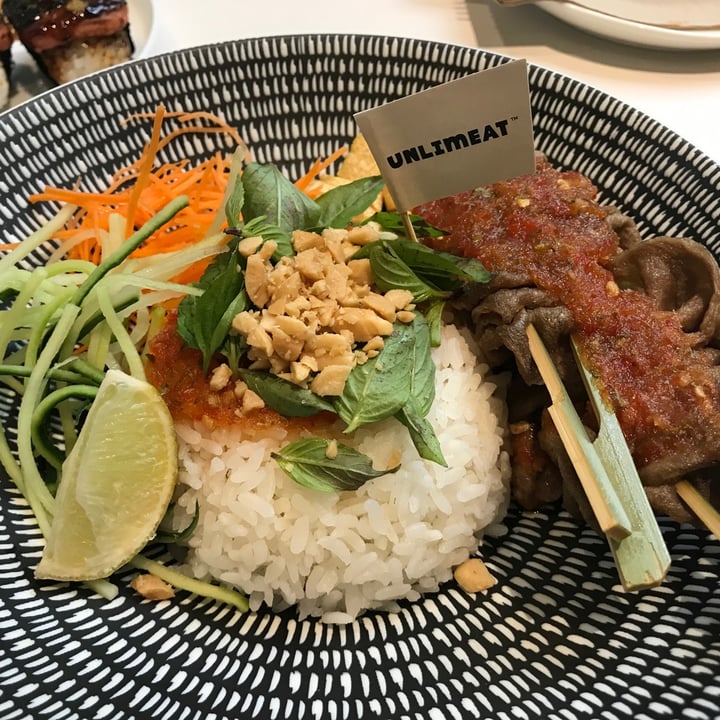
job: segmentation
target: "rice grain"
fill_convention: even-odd
[[[288,478],[270,456],[291,440],[283,430],[271,429],[264,438],[247,441],[238,427],[208,429],[201,423],[177,426],[180,455],[179,490],[172,523],[177,530],[187,525],[198,501],[201,517],[190,541],[185,570],[197,577],[231,584],[248,594],[252,611],[265,604],[279,611],[296,604],[299,617],[317,616],[327,623],[349,623],[368,609],[398,610],[397,600],[415,600],[451,579],[453,567],[467,560],[477,549],[483,528],[499,520],[506,507],[508,464],[502,445],[501,402],[493,396],[494,384],[484,381],[483,371],[461,331],[450,325],[443,328],[443,344],[432,352],[436,367],[436,399],[428,415],[450,467],[446,468],[419,458],[405,428],[393,418],[356,431],[347,442],[371,457],[376,467],[387,467],[399,456],[402,467],[397,472],[368,481],[355,492],[324,493],[301,487]]]

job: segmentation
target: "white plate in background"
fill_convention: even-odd
[[[720,29],[703,28],[693,29],[671,28],[637,22],[570,3],[560,2],[553,0],[540,0],[536,5],[549,14],[582,30],[598,36],[628,44],[662,49],[679,50],[707,50],[720,48]]]
[[[8,106],[12,107],[52,87],[52,83],[44,76],[31,56],[21,43],[16,41],[12,47],[12,56],[13,64],[11,80],[11,92]],[[153,24],[153,10],[151,0],[128,0],[130,33],[135,47],[133,58],[142,58],[149,40]]]

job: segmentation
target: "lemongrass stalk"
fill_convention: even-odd
[[[15,265],[22,259],[28,256],[37,248],[52,238],[55,233],[64,227],[66,223],[72,216],[76,209],[75,205],[65,205],[61,209],[53,218],[48,221],[40,228],[34,232],[6,255],[0,259],[0,273]]]
[[[46,268],[50,277],[67,274],[69,278],[73,274],[81,274],[88,275],[97,267],[92,261],[77,259],[71,259],[69,260],[61,260],[52,264],[46,264]]]
[[[6,435],[4,429],[4,424],[0,422],[0,462],[9,477],[19,490],[23,484],[22,471],[8,444]]]
[[[93,291],[86,299],[73,329],[73,342],[86,341],[86,337],[96,326],[104,320],[96,295]],[[117,291],[111,293],[111,300],[116,311],[136,301],[140,290],[129,286],[121,285]],[[66,348],[68,353],[73,350],[74,346]],[[102,285],[106,285],[109,278],[105,278]]]
[[[64,307],[61,317],[49,337],[25,385],[25,393],[20,404],[17,417],[18,447],[19,462],[22,472],[20,488],[30,504],[37,519],[42,532],[46,537],[50,527],[50,520],[54,499],[43,480],[34,458],[31,433],[33,413],[42,393],[46,379],[46,375],[62,345],[64,338],[72,326],[79,309],[76,305],[69,304]]]
[[[98,580],[86,581],[82,584],[91,589],[104,599],[111,600],[118,596],[119,590],[118,586],[106,579],[96,579]]]
[[[77,230],[73,233],[73,237],[62,241],[59,245],[48,257],[47,264],[54,264],[61,261],[65,258],[72,249],[86,241],[95,237],[96,233],[95,229],[87,229],[83,230]]]
[[[66,289],[65,295],[59,295],[52,301],[43,306],[41,315],[33,324],[25,351],[24,365],[31,367],[34,366],[43,340],[53,316],[61,310],[66,305],[73,293],[73,289]]]
[[[139,348],[142,341],[146,335],[149,328],[150,321],[149,316],[149,311],[147,305],[139,305],[134,312],[134,322],[129,332],[129,338],[135,347]],[[122,312],[117,314],[121,317],[127,317],[127,307]]]
[[[108,325],[104,323],[94,328],[89,336],[88,345],[86,354],[87,360],[90,366],[100,371],[104,369],[112,338],[112,332]]]
[[[95,290],[100,308],[106,321],[117,341],[126,360],[128,369],[131,375],[139,379],[145,380],[145,373],[143,364],[139,354],[126,329],[116,312],[111,300],[106,286],[102,285],[97,285]]]
[[[109,217],[108,221],[109,229],[103,245],[103,258],[110,256],[113,252],[117,251],[125,240],[125,236],[126,218],[119,213],[112,213]]]
[[[62,405],[58,408],[58,412],[65,450],[66,456],[71,452],[77,441],[78,437],[78,430],[75,418],[70,408],[66,405]]]
[[[245,596],[234,590],[191,578],[184,574],[171,569],[157,561],[149,559],[141,555],[137,555],[128,564],[134,567],[146,571],[158,577],[174,587],[202,596],[211,598],[231,605],[245,613],[249,608],[249,603]]]
[[[111,291],[132,287],[144,290],[171,291],[176,294],[189,294],[198,296],[203,294],[202,290],[192,286],[135,274],[118,273],[107,277],[103,282]]]
[[[6,314],[0,327],[0,359],[5,357],[6,351],[14,330],[20,326],[25,326],[26,322],[21,322],[29,304],[38,288],[46,277],[46,273],[43,268],[39,268],[30,275],[26,284],[18,294]]]
[[[181,250],[149,256],[129,259],[123,264],[123,272],[144,277],[151,277],[162,280],[167,280],[175,276],[195,262],[218,255],[226,250],[228,238],[223,232]]]
[[[189,201],[188,197],[183,195],[176,198],[169,203],[126,240],[117,251],[101,262],[87,279],[78,289],[73,300],[74,304],[81,305],[88,294],[105,275],[121,263],[153,233],[167,223],[181,210],[188,205]]]
[[[31,328],[15,328],[11,336],[10,341],[12,343],[25,343],[29,338],[32,332]],[[10,348],[6,348],[6,352]],[[6,358],[10,357],[8,355]]]
[[[16,376],[0,372],[0,381],[16,394],[20,396],[24,394],[24,384],[18,380]],[[4,366],[7,367],[17,367],[15,366]]]

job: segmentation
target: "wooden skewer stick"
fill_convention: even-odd
[[[574,343],[575,356],[599,422],[598,437],[591,443],[587,433],[535,328],[529,324],[527,331],[531,352],[554,402],[549,411],[585,491],[600,526],[606,534],[622,585],[628,591],[661,584],[670,566],[670,556],[634,464],[615,413],[608,405],[595,377],[588,371]]]
[[[409,239],[415,242],[419,242],[412,223],[411,215],[410,211],[406,211],[401,214],[402,220]]]
[[[720,513],[711,504],[688,480],[680,480],[675,486],[677,493],[705,525],[708,529],[716,538],[720,539]]]
[[[568,395],[557,371],[534,325],[528,325],[527,332],[530,348],[533,357],[548,390],[552,401],[549,412],[576,471],[600,527],[604,533],[616,539],[621,539],[631,534],[631,524],[610,481],[605,468],[584,427]]]
[[[599,422],[599,432],[594,444],[603,462],[609,478],[631,522],[632,532],[626,539],[607,538],[613,555],[623,587],[628,591],[660,584],[668,571],[671,559],[653,511],[641,482],[618,420],[599,384],[599,380],[587,369],[574,339],[572,344],[576,359]]]

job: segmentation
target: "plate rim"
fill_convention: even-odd
[[[186,49],[182,52],[194,53],[206,48],[213,48],[223,45],[234,45],[239,42],[270,40],[274,42],[282,38],[310,38],[348,37],[348,34],[326,34],[321,33],[280,36],[271,36],[208,44]],[[543,72],[549,78],[553,77],[572,83],[574,87],[593,89],[588,84],[565,75],[559,72],[538,65],[534,65],[538,70]],[[412,43],[422,43],[444,47],[449,46],[471,50],[478,53],[486,53],[492,56],[508,57],[495,52],[472,47],[436,41],[414,39]],[[685,155],[690,154],[694,146],[675,132],[665,129],[672,135],[681,139],[684,144],[674,148],[674,152]],[[43,97],[48,93],[63,92],[72,92],[68,89],[70,85],[51,89],[42,95],[26,101],[32,111],[32,103],[43,101]],[[630,105],[602,91],[597,90],[601,95],[619,104],[621,108],[633,108]],[[370,38],[378,40],[393,40],[391,36],[378,37],[367,35],[351,35],[356,38]],[[124,66],[119,66],[103,71],[95,75],[117,72],[121,73],[126,71]],[[638,111],[637,118],[646,118],[656,126],[663,127],[660,122]],[[155,57],[141,58],[131,61],[133,64],[155,62]],[[76,83],[93,83],[92,76],[74,81]],[[215,615],[206,616],[208,624],[215,624]],[[179,51],[171,51],[164,55],[177,55]],[[0,117],[0,132],[2,128],[4,113]],[[389,634],[393,631],[392,623],[388,622]],[[25,105],[8,110],[12,112],[18,110]],[[121,609],[127,612],[127,603]],[[243,617],[239,622],[240,626],[245,621]],[[708,158],[704,153],[700,153],[704,157]],[[408,40],[406,37],[397,39]],[[299,633],[304,632],[300,628]],[[713,165],[718,166],[711,160]]]
[[[631,45],[678,51],[694,51],[711,50],[720,48],[720,30],[668,28],[641,23],[615,16],[572,3],[560,2],[556,0],[539,0],[535,3],[540,9],[559,20],[577,28],[603,38]]]

